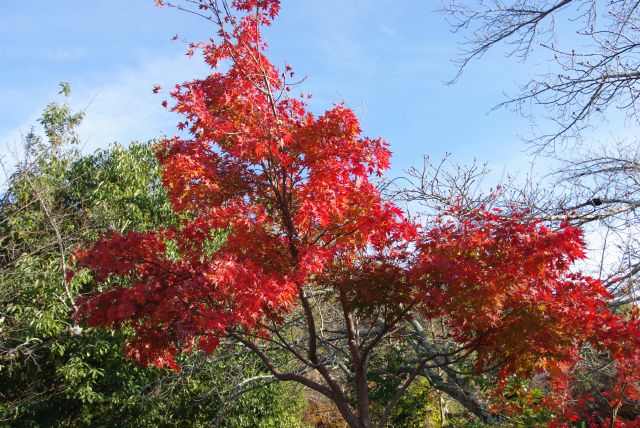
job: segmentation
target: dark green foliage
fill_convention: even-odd
[[[389,418],[389,426],[401,428],[421,428],[427,426],[439,426],[439,415],[435,392],[424,379],[419,379],[405,392],[394,408]],[[405,356],[409,354],[408,350],[399,342],[390,340],[375,358],[385,362],[386,368],[383,372],[370,372],[368,380],[372,386],[370,398],[376,412],[380,412],[393,396],[404,381],[406,376],[402,368],[406,363]]]
[[[74,252],[96,240],[109,229],[120,231],[154,229],[176,222],[160,181],[160,174],[151,143],[132,143],[126,147],[115,144],[92,155],[83,156],[76,149],[79,139],[74,130],[82,119],[82,113],[73,113],[66,102],[69,86],[63,84],[64,104],[49,104],[41,119],[46,139],[31,133],[24,140],[25,155],[5,184],[0,195],[0,426],[191,426],[210,426],[217,421],[221,426],[240,427],[298,426],[304,403],[301,393],[284,384],[269,384],[225,402],[240,390],[234,387],[246,378],[266,379],[260,365],[254,360],[243,355],[221,353],[208,357],[199,354],[184,357],[184,373],[178,374],[154,368],[145,368],[126,361],[122,352],[128,331],[81,329],[72,318],[76,299],[83,293],[93,291],[90,279],[83,271],[67,280]]]

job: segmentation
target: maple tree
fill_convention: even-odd
[[[545,398],[531,403],[552,410],[557,421],[587,419],[596,423],[615,423],[622,401],[637,398],[638,322],[634,314],[626,321],[607,310],[608,293],[599,281],[570,271],[574,262],[585,257],[581,231],[566,224],[552,229],[519,213],[457,207],[422,226],[381,195],[373,181],[389,167],[390,152],[386,141],[363,137],[358,120],[348,107],[340,103],[317,118],[308,111],[303,97],[290,96],[294,74],[290,66],[279,69],[269,62],[261,31],[279,14],[279,0],[196,0],[196,13],[217,25],[217,40],[189,44],[189,55],[199,48],[213,72],[209,77],[180,84],[172,92],[173,110],[185,116],[177,127],[190,133],[190,138],[173,137],[156,148],[166,188],[179,224],[144,233],[111,233],[90,249],[77,255],[78,266],[91,269],[94,280],[110,287],[80,301],[78,316],[91,326],[132,326],[136,334],[126,347],[129,357],[143,363],[180,369],[174,358],[180,352],[213,352],[222,340],[235,340],[254,353],[277,380],[297,382],[331,400],[350,427],[385,426],[397,402],[417,378],[423,376],[487,422],[500,422],[500,414],[519,411],[502,394],[511,380],[543,373],[550,390]],[[579,367],[578,350],[586,344],[615,358],[619,374],[609,393],[609,414],[595,413],[588,399],[573,392],[571,378]],[[457,392],[438,382],[441,370],[451,379],[493,375],[492,390],[482,396]],[[372,372],[396,377],[396,389],[382,408],[373,410],[371,403]],[[377,355],[382,347],[405,343],[404,368],[394,375]],[[274,357],[274,349],[290,355],[287,361]]]

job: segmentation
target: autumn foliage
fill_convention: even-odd
[[[566,224],[554,231],[536,221],[527,220],[524,214],[473,211],[455,219],[439,220],[437,226],[423,233],[414,273],[427,282],[421,286],[427,314],[431,317],[444,317],[457,343],[473,344],[476,355],[477,372],[493,367],[498,369],[499,382],[496,391],[501,391],[510,376],[530,377],[536,373],[545,373],[550,389],[543,405],[558,412],[559,419],[607,424],[592,397],[574,393],[572,382],[580,370],[580,350],[584,344],[610,356],[618,368],[615,384],[604,395],[614,409],[625,400],[638,400],[640,325],[636,311],[628,320],[610,313],[607,303],[611,297],[599,280],[570,271],[571,265],[585,257],[582,231]],[[639,419],[625,426],[637,426]]]
[[[620,375],[609,394],[612,409],[624,398],[637,398],[639,324],[635,316],[625,321],[607,309],[608,293],[597,280],[571,271],[573,263],[585,257],[581,231],[565,224],[555,229],[528,218],[527,214],[457,208],[422,226],[384,198],[372,180],[388,170],[390,154],[386,141],[364,137],[354,112],[341,103],[317,117],[309,112],[303,97],[291,97],[293,70],[288,66],[280,69],[269,63],[260,30],[277,16],[280,4],[277,0],[234,0],[231,4],[201,1],[199,9],[210,12],[219,29],[216,41],[191,44],[190,49],[199,49],[214,72],[208,77],[178,85],[172,93],[172,110],[184,116],[178,127],[189,132],[190,138],[175,137],[160,144],[156,152],[163,169],[163,182],[179,220],[177,225],[147,233],[109,234],[90,249],[77,255],[78,266],[91,269],[95,281],[109,285],[108,290],[82,299],[78,316],[91,326],[133,326],[136,335],[127,346],[128,355],[142,363],[179,369],[174,356],[197,348],[210,354],[221,341],[241,334],[269,338],[269,323],[280,323],[288,314],[306,311],[306,293],[315,288],[330,289],[345,312],[384,321],[387,333],[418,315],[427,320],[442,320],[447,329],[446,338],[458,345],[447,358],[447,365],[471,358],[474,374],[498,371],[495,398],[512,376],[528,377],[545,372],[551,389],[544,404],[570,420],[589,417],[589,403],[572,392],[572,373],[579,367],[581,347],[587,344],[614,358]]]

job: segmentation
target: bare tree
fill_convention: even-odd
[[[637,0],[449,0],[441,6],[455,32],[464,33],[465,37],[457,63],[459,70],[453,81],[457,80],[467,65],[498,45],[504,45],[507,55],[526,60],[537,50],[542,50],[546,59],[556,64],[542,74],[535,76],[521,87],[521,92],[496,107],[509,106],[540,123],[536,107],[542,108],[543,116],[554,124],[548,129],[544,129],[532,139],[539,149],[554,149],[556,143],[566,142],[569,137],[579,138],[583,130],[591,125],[593,120],[614,109],[622,111],[630,122],[638,124],[637,103],[640,92],[640,8]]]

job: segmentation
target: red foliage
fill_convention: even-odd
[[[591,278],[569,272],[569,268],[576,260],[584,257],[584,247],[579,230],[566,225],[554,231],[535,221],[527,221],[520,213],[506,216],[499,212],[476,211],[469,213],[455,211],[438,221],[435,227],[427,231],[420,245],[417,266],[414,272],[420,285],[424,313],[431,317],[446,317],[449,328],[459,343],[473,343],[478,352],[476,369],[480,371],[500,364],[504,375],[516,373],[528,375],[554,361],[570,361],[575,359],[575,343],[586,340],[598,323],[602,313],[607,313],[605,299],[609,295],[599,282]]]
[[[95,282],[127,280],[129,285],[115,287],[82,300],[78,314],[91,326],[132,324],[137,334],[127,348],[130,356],[144,363],[177,368],[174,358],[179,349],[199,348],[210,353],[231,328],[261,332],[261,323],[278,319],[297,304],[302,288],[312,283],[333,287],[349,300],[354,311],[385,307],[391,321],[404,314],[399,308],[414,308],[429,318],[444,319],[455,342],[475,352],[477,372],[499,367],[502,381],[511,375],[527,376],[542,370],[549,375],[554,397],[570,397],[568,380],[577,363],[580,346],[588,342],[609,352],[618,364],[620,381],[609,394],[613,406],[623,397],[638,397],[632,381],[638,378],[638,320],[624,321],[607,311],[608,292],[594,279],[570,272],[571,265],[585,254],[580,230],[565,225],[555,231],[521,215],[496,212],[454,210],[442,216],[435,224],[420,231],[393,203],[385,201],[370,179],[388,169],[390,154],[385,141],[363,137],[356,115],[342,104],[315,118],[301,98],[288,98],[289,65],[283,73],[267,60],[260,29],[278,15],[278,0],[233,0],[236,16],[214,9],[220,27],[218,42],[190,44],[189,53],[201,48],[206,62],[215,70],[209,77],[178,85],[172,93],[175,111],[185,116],[179,127],[191,133],[191,139],[172,138],[161,143],[156,154],[163,168],[163,183],[181,223],[176,226],[148,233],[110,234],[78,258],[79,264],[93,270]],[[550,399],[549,404],[570,419],[574,410]],[[210,250],[212,239],[223,230],[227,237],[216,251]]]
[[[589,395],[576,396],[572,381],[580,366],[580,348],[585,345],[607,354],[616,368],[616,375],[610,390],[600,393],[609,400],[609,410],[619,407],[624,400],[631,401],[640,398],[636,389],[640,378],[640,320],[635,312],[628,320],[614,314],[607,308],[610,295],[598,280],[570,271],[574,262],[585,257],[582,231],[565,224],[555,231],[534,220],[527,220],[524,214],[481,211],[466,212],[459,207],[439,218],[434,227],[426,231],[417,247],[417,262],[412,272],[419,291],[420,308],[427,317],[443,318],[457,342],[475,350],[477,372],[498,367],[503,387],[510,376],[515,375],[527,378],[535,373],[544,373],[551,389],[543,404],[557,413],[557,422],[584,420],[596,426],[609,426],[609,422],[593,404],[595,398]],[[616,426],[638,427],[639,421],[618,421]]]
[[[175,138],[163,142],[156,153],[163,168],[163,181],[176,212],[185,214],[180,226],[151,233],[108,236],[79,258],[79,264],[93,270],[96,282],[127,275],[132,286],[115,288],[82,301],[80,312],[91,326],[132,323],[138,332],[135,342],[129,345],[130,354],[144,363],[174,366],[175,343],[189,348],[196,344],[205,351],[213,351],[219,337],[231,326],[257,330],[259,322],[276,317],[291,306],[308,279],[338,258],[415,233],[415,229],[395,205],[385,202],[369,179],[372,174],[380,175],[388,167],[390,154],[384,141],[364,138],[354,112],[340,104],[317,118],[307,112],[303,101],[286,97],[284,76],[263,56],[265,47],[258,30],[278,13],[279,1],[234,1],[234,7],[247,13],[240,18],[228,16],[222,18],[232,29],[220,31],[220,43],[191,45],[203,50],[206,62],[214,68],[223,60],[231,60],[227,71],[178,86],[172,94],[176,103],[173,109],[186,117],[179,127],[188,129],[193,136],[190,140]],[[204,244],[219,231],[228,231],[226,241],[211,255]],[[169,240],[177,247],[178,258],[170,257],[165,248]]]

